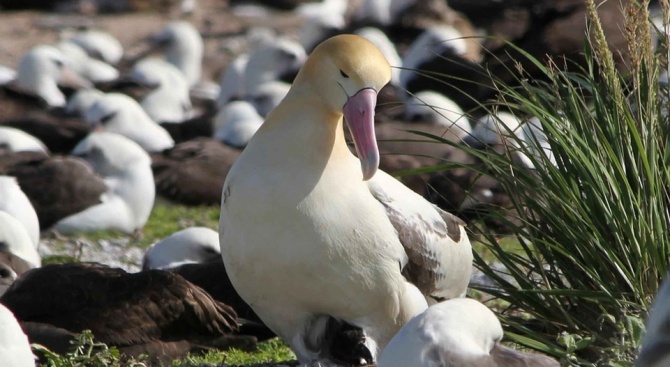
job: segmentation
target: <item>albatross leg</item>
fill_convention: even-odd
[[[282,335],[284,339],[290,344],[300,363],[305,366],[317,366],[313,364],[329,358],[329,349],[326,340],[326,331],[328,327],[329,317],[325,315],[310,315],[302,319],[301,323],[293,325],[303,325],[295,335]],[[282,328],[279,330],[287,330]]]
[[[304,321],[302,331],[289,338],[284,338],[290,343],[300,362],[302,367],[322,367],[347,365],[348,366],[365,365],[373,363],[374,359],[366,344],[367,338],[361,328],[327,315],[313,315]],[[372,346],[376,349],[374,342]]]

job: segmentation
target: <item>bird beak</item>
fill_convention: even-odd
[[[357,154],[360,161],[364,180],[366,181],[372,178],[379,166],[379,154],[374,127],[374,114],[377,97],[377,92],[371,88],[360,89],[355,95],[349,97],[343,108],[344,118],[353,138]]]
[[[84,78],[67,67],[63,67],[61,70],[61,74],[58,83],[60,86],[67,87],[75,89],[86,88],[90,88],[93,86],[91,82]]]

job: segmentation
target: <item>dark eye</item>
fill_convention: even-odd
[[[285,58],[291,61],[293,61],[297,59],[297,55],[294,53],[284,50],[280,50],[281,55]]]
[[[113,118],[114,118],[117,113],[116,111],[114,112],[113,112],[104,116],[100,119],[100,123],[104,125],[105,124],[111,120]]]
[[[62,60],[57,60],[59,59],[55,60],[54,61],[54,62],[58,68],[62,68],[64,65]]]
[[[0,278],[10,278],[12,275],[12,271],[9,269],[4,267],[0,268]]]
[[[340,71],[341,76],[345,78],[349,78],[349,76],[341,70]]]
[[[205,248],[204,251],[208,254],[218,254],[220,253],[215,250],[216,249],[209,248]]]

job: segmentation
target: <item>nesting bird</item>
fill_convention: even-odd
[[[61,51],[52,46],[44,45],[40,45],[33,48],[22,57],[15,82],[15,86],[20,90],[38,97],[42,99],[47,106],[56,107],[61,107],[65,105],[66,101],[65,95],[58,87],[58,85],[70,85],[76,88],[85,87],[89,87],[90,83],[75,73],[66,65],[66,61]]]
[[[28,232],[20,221],[5,211],[0,210],[0,264],[3,264],[2,279],[0,290],[10,284],[18,276],[33,268],[37,268],[41,266],[41,258],[32,242]]]
[[[35,137],[21,130],[7,126],[0,126],[0,148],[8,149],[13,152],[24,151],[29,151],[42,152],[48,155],[48,150],[44,144],[44,143]]]
[[[140,104],[154,122],[165,122],[178,123],[184,121],[189,115],[192,109],[192,105],[189,93],[189,85],[183,73],[172,64],[161,59],[153,58],[146,58],[135,64],[130,72],[128,77],[132,80],[143,85],[150,85],[154,88],[141,99]]]
[[[11,215],[19,221],[26,230],[35,248],[39,246],[40,230],[39,219],[29,199],[19,186],[15,177],[5,176],[0,175],[0,209]]]
[[[174,145],[174,141],[167,131],[150,118],[143,108],[134,100],[126,95],[118,93],[109,93],[97,99],[89,109],[85,113],[85,118],[88,123],[104,130],[122,135],[135,142],[145,150],[149,152],[161,151],[170,148]]]
[[[500,343],[503,336],[502,326],[493,312],[484,305],[473,299],[462,298],[445,301],[432,306],[406,324],[391,341],[377,363],[379,367],[434,367],[560,367],[558,362],[543,355],[519,352]]]
[[[151,40],[155,46],[161,49],[164,59],[169,63],[175,65],[184,75],[190,87],[194,86],[201,80],[202,74],[203,40],[198,30],[190,23],[183,21],[176,21],[169,24],[159,33],[153,36]]]
[[[220,258],[220,249],[218,235],[217,231],[204,227],[191,227],[172,234],[151,246],[145,254],[143,261],[143,269],[158,269],[173,268],[184,264],[195,263],[201,263]]]
[[[268,116],[231,169],[224,185],[219,228],[222,256],[231,281],[242,297],[269,327],[290,345],[302,364],[333,360],[327,325],[333,320],[360,328],[365,336],[365,345],[374,359],[403,325],[437,299],[457,298],[464,295],[472,269],[472,251],[462,220],[438,209],[387,174],[378,170],[379,156],[374,131],[374,110],[377,93],[391,79],[391,68],[381,52],[369,41],[356,35],[341,35],[326,40],[314,50],[297,76],[286,97]],[[348,149],[343,131],[344,120],[351,131],[358,158]]]
[[[117,230],[129,234],[141,229],[147,221],[152,210],[155,196],[155,189],[150,157],[139,145],[120,135],[108,132],[97,132],[90,135],[76,146],[72,153],[86,160],[104,182],[107,188],[100,198],[100,203],[89,207],[80,212],[71,215],[60,220],[55,224],[55,228],[63,234],[81,231],[93,231],[105,229]]]
[[[51,264],[24,274],[20,281],[14,283],[0,299],[1,303],[13,312],[26,329],[29,339],[36,340],[49,334],[54,337],[41,340],[48,347],[59,353],[65,353],[73,346],[67,342],[76,334],[86,329],[91,330],[97,341],[116,347],[123,353],[136,357],[147,353],[152,361],[160,360],[167,361],[181,357],[195,348],[225,347],[235,343],[235,335],[231,335],[237,328],[237,316],[232,308],[211,298],[206,292],[174,273],[160,270],[151,270],[133,273],[95,263],[71,263],[67,264]]]
[[[0,303],[0,355],[2,358],[4,367],[35,367],[35,357],[32,353],[30,345],[27,337],[21,328],[13,313]]]
[[[263,122],[263,117],[259,115],[255,107],[248,102],[244,101],[233,101],[224,106],[217,114],[214,119],[215,129],[213,138],[233,147],[240,148],[244,148]]]

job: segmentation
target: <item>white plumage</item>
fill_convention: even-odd
[[[203,41],[199,31],[191,24],[185,21],[176,21],[169,24],[159,33],[154,37],[154,41],[158,46],[162,48],[165,60],[178,68],[184,75],[190,87],[200,82],[202,75],[202,61],[204,49]]]
[[[35,357],[32,353],[30,345],[27,337],[21,328],[13,313],[0,303],[0,357],[3,367],[35,367]]]
[[[139,145],[145,150],[149,152],[155,152],[170,148],[174,146],[174,141],[167,131],[152,120],[140,105],[130,97],[126,95],[118,93],[109,93],[97,99],[93,104],[85,113],[85,118],[87,122],[100,128],[106,131],[115,133],[125,136]]]
[[[406,117],[410,119],[418,118],[421,121],[442,125],[449,128],[457,136],[462,138],[472,133],[472,127],[467,115],[455,102],[440,93],[432,91],[422,91],[417,93],[407,102]]]
[[[37,252],[28,232],[21,222],[13,216],[4,211],[0,210],[0,253],[6,253],[11,255],[10,259],[6,260],[17,275],[21,274],[27,270],[41,266],[41,257]]]
[[[83,48],[87,52],[90,57],[96,58],[111,64],[115,64],[119,62],[123,56],[123,47],[119,41],[115,37],[108,33],[100,30],[90,29],[86,30],[80,31],[68,36],[67,40],[76,44]]]
[[[94,171],[103,179],[109,190],[101,197],[101,203],[90,207],[85,210],[62,219],[54,227],[63,234],[82,231],[94,231],[106,229],[117,230],[127,233],[131,233],[142,228],[147,221],[153,207],[155,196],[155,189],[150,157],[139,145],[121,135],[108,132],[96,132],[91,134],[74,148],[72,153],[85,159],[92,166]]]
[[[65,105],[66,101],[65,95],[59,90],[58,85],[62,84],[80,87],[87,87],[91,85],[80,76],[71,71],[66,64],[65,58],[60,50],[55,47],[46,45],[40,45],[34,47],[22,57],[17,74],[16,86],[25,91],[40,97],[50,106],[59,107]]]
[[[35,211],[29,199],[21,189],[15,177],[7,176],[0,176],[0,210],[4,211],[11,215],[19,221],[26,230],[35,248],[39,246],[40,232],[39,220]]]
[[[233,101],[224,106],[217,114],[214,119],[215,129],[213,138],[231,146],[239,148],[244,148],[263,122],[263,118],[258,113],[253,105],[245,101]]]
[[[189,93],[189,85],[182,72],[173,65],[161,59],[155,58],[146,58],[135,64],[129,74],[129,78],[143,85],[150,85],[154,86],[153,90],[144,97],[139,103],[151,119],[156,122],[166,122],[179,123],[186,119],[192,111],[192,105]]]
[[[174,233],[149,247],[143,259],[143,269],[165,269],[191,263],[202,263],[220,257],[220,250],[218,232],[206,227],[192,227]]]
[[[559,367],[558,362],[543,355],[518,352],[500,344],[503,334],[503,330],[495,314],[484,305],[473,299],[460,298],[446,301],[433,305],[406,324],[391,341],[378,361],[378,367],[546,367]]]
[[[63,53],[67,66],[79,75],[94,83],[107,82],[118,78],[119,72],[116,68],[99,59],[91,58],[82,47],[75,43],[64,41],[57,45],[58,49]]]
[[[402,87],[407,87],[410,79],[414,77],[422,63],[439,56],[449,48],[457,55],[464,55],[467,51],[467,43],[460,32],[452,26],[442,25],[444,26],[435,26],[427,29],[416,39],[412,43],[403,55],[403,70],[400,71],[400,82]]]
[[[21,130],[7,126],[0,126],[0,147],[7,147],[11,152],[30,151],[48,153],[48,150],[42,141],[35,137]]]
[[[359,36],[345,35],[329,39],[316,48],[298,75],[285,99],[269,115],[229,172],[224,186],[219,229],[222,255],[231,280],[238,292],[271,329],[291,345],[301,363],[311,363],[331,358],[324,337],[326,321],[332,317],[360,327],[366,335],[366,345],[375,357],[402,325],[427,307],[427,299],[459,297],[465,293],[471,271],[472,251],[461,221],[437,208],[383,172],[377,172],[378,156],[373,125],[376,94],[391,78],[390,67],[380,51],[370,42]],[[343,113],[354,138],[359,160],[349,150],[342,131]]]

